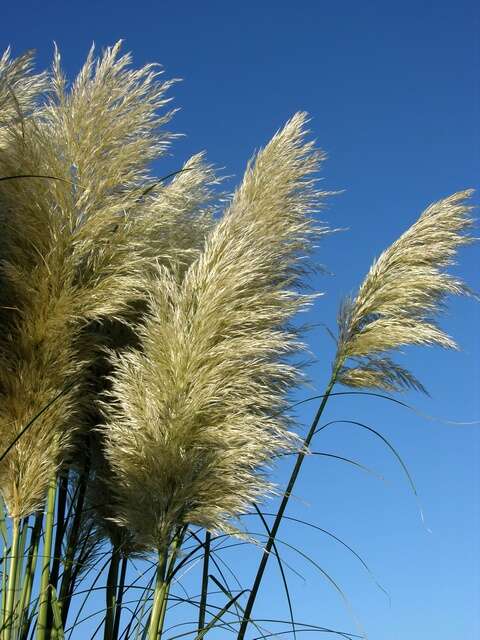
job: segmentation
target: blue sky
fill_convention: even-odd
[[[325,292],[306,319],[334,327],[339,299],[357,287],[374,257],[412,223],[429,203],[466,187],[477,187],[479,174],[480,10],[473,1],[325,2],[321,0],[217,2],[107,1],[75,3],[25,0],[22,4],[2,3],[0,27],[0,48],[12,44],[15,54],[36,47],[40,68],[49,64],[55,39],[70,77],[78,70],[93,40],[100,48],[124,37],[126,49],[133,51],[135,63],[162,62],[167,76],[184,78],[174,89],[175,105],[182,107],[172,126],[187,136],[177,142],[173,155],[157,167],[161,176],[178,167],[192,153],[206,148],[210,160],[238,179],[248,158],[298,109],[310,112],[312,133],[329,157],[321,173],[325,189],[346,191],[332,199],[323,216],[333,226],[349,229],[326,240],[316,255],[332,274],[315,280],[314,287]],[[326,418],[363,420],[387,437],[404,459],[417,486],[426,519],[422,524],[418,505],[398,464],[378,438],[347,425],[333,427],[318,439],[314,449],[357,459],[386,477],[385,483],[344,463],[321,457],[307,459],[289,514],[331,530],[360,553],[391,597],[390,603],[354,557],[320,533],[289,523],[280,535],[312,555],[344,589],[356,618],[371,640],[477,640],[480,636],[480,427],[447,425],[374,398],[332,398]],[[480,420],[480,306],[472,300],[453,300],[442,323],[460,343],[461,351],[409,350],[401,358],[428,387],[431,398],[410,394],[404,398],[423,413],[457,421]],[[290,574],[297,619],[355,632],[354,616],[333,587],[292,552],[286,552],[289,561],[304,577]],[[323,327],[310,332],[308,340],[317,362],[309,369],[313,384],[320,394],[329,373],[333,347]],[[257,614],[286,617],[286,608],[273,562]],[[478,291],[479,246],[463,251],[456,272]],[[305,405],[297,415],[307,425],[316,403]],[[232,558],[247,576],[250,565],[238,552]]]

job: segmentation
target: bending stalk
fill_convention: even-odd
[[[298,453],[296,463],[285,491],[273,525],[260,562],[252,589],[247,602],[238,635],[236,640],[243,640],[249,623],[251,614],[255,601],[272,548],[286,508],[295,483],[299,473],[308,448],[313,437],[328,400],[336,381],[340,365],[337,363],[327,387],[321,403],[306,437],[304,443],[302,450]]]
[[[5,609],[3,636],[3,640],[10,640],[12,630],[14,622],[14,613],[15,589],[17,578],[17,572],[19,561],[20,521],[18,517],[14,517],[12,520],[12,539],[10,563],[10,570],[8,580],[7,593]]]

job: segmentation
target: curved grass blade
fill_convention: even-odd
[[[314,625],[309,625],[302,623],[301,624],[304,628],[298,629],[298,633],[307,632],[316,632],[333,634],[344,638],[347,640],[352,640],[355,638],[363,638],[365,637],[356,634],[352,634],[347,632],[343,632],[336,630],[324,627],[318,627]],[[266,637],[274,637],[284,635],[291,633],[288,629],[284,631],[282,631],[269,634],[270,635]],[[260,640],[257,637],[252,640]],[[273,622],[279,622],[278,620]]]
[[[366,570],[376,585],[388,598],[390,604],[391,600],[390,595],[380,583],[376,579],[371,569],[360,555],[351,547],[340,538],[331,532],[305,520],[289,516],[284,516],[286,520],[295,522],[313,528],[313,529],[325,534],[343,546],[353,555],[357,558]],[[274,513],[264,513],[264,515],[271,516],[275,516]],[[253,512],[245,515],[255,515]]]
[[[459,421],[449,420],[436,416],[425,413],[414,406],[391,396],[377,392],[357,391],[342,391],[338,392],[333,392],[329,394],[330,397],[343,396],[368,396],[387,400],[402,407],[407,409],[422,418],[431,421],[438,422],[442,424],[453,426],[474,426],[480,424],[480,420],[468,421]],[[283,409],[281,413],[285,412],[314,400],[325,398],[326,394],[319,394],[321,395],[312,396],[294,403]]]
[[[79,622],[81,614],[86,604],[93,587],[95,586],[110,562],[110,556],[108,558],[99,570],[97,575],[92,583],[91,587],[87,590],[87,594],[84,599],[78,611],[72,626],[65,630],[65,633],[69,632],[69,640],[72,636],[73,631],[80,622]]]
[[[315,435],[324,429],[334,424],[348,424],[361,427],[372,433],[384,442],[386,445],[394,455],[401,466],[408,480],[410,486],[415,496],[419,510],[422,523],[425,525],[423,510],[415,484],[407,467],[400,455],[389,441],[381,433],[362,422],[351,420],[335,420],[327,423],[315,431]]]
[[[162,183],[166,181],[170,178],[182,173],[193,170],[193,167],[187,167],[173,172],[161,178],[145,189],[140,196],[141,198],[145,196],[150,192],[157,186]]]
[[[309,455],[319,456],[326,457],[343,461],[354,466],[371,475],[382,481],[385,481],[385,478],[370,468],[352,459],[342,456],[325,452],[310,451]]]
[[[32,178],[45,179],[59,181],[69,184],[73,186],[80,186],[75,184],[71,181],[67,179],[55,176],[48,175],[32,174],[17,174],[19,175],[5,176],[0,177],[0,182],[3,181],[13,180],[20,179],[28,179]]]
[[[222,558],[218,557],[218,562],[217,559],[217,555],[215,550],[211,550],[210,557],[211,562],[213,563],[220,576],[228,590],[231,591],[230,587],[227,581],[223,572],[220,567],[219,563],[221,562],[223,566],[227,569],[237,584],[239,589],[243,590],[243,587],[239,581],[236,575],[229,566]],[[234,602],[238,617],[240,617],[237,601]],[[196,539],[200,541],[197,535],[192,531],[192,536]]]
[[[252,543],[249,541],[239,541],[239,542],[227,544],[222,544],[221,546],[217,547],[216,551],[223,551],[229,549],[237,548],[243,546],[249,545]],[[283,560],[282,559],[282,564],[287,568],[301,580],[304,582],[306,582],[305,576],[301,573],[294,567],[290,564]],[[245,515],[256,515],[254,514],[242,514]],[[229,537],[228,534],[224,537]]]
[[[232,598],[233,594],[224,587],[221,583],[214,575],[210,575],[210,578],[228,598]],[[250,623],[255,627],[257,631],[261,634],[263,633],[263,630],[253,621]],[[244,610],[238,602],[237,605],[236,605],[243,615],[244,611]],[[262,635],[258,637],[265,637]]]
[[[307,434],[304,440],[302,449],[298,452],[295,464],[290,476],[287,486],[284,492],[272,527],[264,548],[247,602],[244,615],[238,635],[238,640],[244,640],[246,631],[248,626],[256,599],[263,577],[272,547],[279,529],[292,492],[302,466],[307,450],[314,435],[330,395],[335,385],[338,372],[338,367],[333,370],[320,404],[316,412]]]
[[[0,456],[0,463],[4,459],[20,439],[39,417],[45,413],[50,407],[55,402],[62,396],[70,390],[75,384],[76,380],[75,379],[65,387],[48,403],[28,422],[10,444],[7,448]]]
[[[129,622],[120,636],[119,640],[123,640],[124,636],[126,640],[130,637],[130,631],[135,621],[136,623],[136,628],[140,625],[143,618],[143,614],[148,598],[148,592],[153,593],[153,586],[155,579],[155,574],[154,571],[152,576],[147,584],[143,589],[143,594],[141,598],[137,599],[137,603],[133,611]],[[148,569],[137,577],[132,584],[126,587],[125,592],[152,569],[150,566]]]
[[[214,627],[216,622],[220,621],[223,616],[231,607],[247,590],[243,590],[238,594],[234,597],[230,599],[228,603],[222,608],[218,614],[216,614],[203,630],[195,637],[195,640],[202,640],[205,636],[208,631]]]
[[[292,603],[289,590],[287,581],[283,567],[282,561],[277,547],[274,541],[272,548],[276,557],[279,568],[281,575],[282,580],[287,601],[292,628],[293,636],[295,640],[296,640],[296,631]],[[269,538],[271,537],[271,531],[265,518],[263,514],[255,502],[253,505],[264,526]]]
[[[298,547],[287,542],[277,537],[274,539],[281,544],[294,551],[308,562],[319,571],[340,595],[346,607],[357,627],[362,633],[362,637],[367,637],[360,623],[355,614],[351,604],[345,593],[333,578],[312,558]],[[266,534],[258,532],[254,532],[248,531],[249,535],[269,538]]]

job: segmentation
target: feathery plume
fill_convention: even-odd
[[[112,357],[115,373],[103,407],[107,422],[102,428],[105,440],[105,456],[112,470],[111,489],[118,496],[116,521],[133,532],[139,543],[160,549],[176,526],[191,523],[213,530],[235,531],[229,521],[272,489],[265,472],[275,454],[291,448],[297,440],[288,429],[289,420],[280,413],[285,407],[285,394],[299,379],[298,370],[284,358],[301,347],[295,334],[287,326],[288,320],[312,298],[298,291],[305,270],[299,258],[309,253],[312,241],[328,231],[315,223],[312,214],[319,206],[323,194],[316,189],[313,177],[324,155],[314,150],[313,143],[304,141],[306,114],[296,114],[251,163],[225,214],[207,238],[203,252],[180,279],[177,271],[160,266],[149,299],[150,312],[140,332],[141,348]]]
[[[423,386],[411,373],[394,362],[385,354],[404,345],[437,345],[448,348],[456,348],[455,342],[436,324],[435,317],[443,309],[445,297],[450,294],[466,294],[468,290],[462,281],[446,272],[445,268],[451,265],[459,247],[473,241],[465,232],[472,226],[471,207],[465,201],[473,192],[466,190],[452,195],[429,206],[414,224],[374,262],[355,298],[345,300],[340,308],[338,349],[335,367],[339,367],[338,381],[348,386],[376,388],[389,391],[410,388],[424,390]],[[353,361],[352,367],[342,365],[347,358]]]
[[[219,206],[219,196],[215,189],[223,180],[215,175],[214,167],[205,161],[205,153],[198,153],[187,160],[168,185],[164,186],[158,182],[152,184],[147,195],[143,197],[133,217],[132,227],[134,235],[142,239],[143,247],[143,254],[147,256],[151,264],[157,262],[179,269],[182,274],[198,255],[203,247],[206,237],[214,223],[214,214]]]
[[[144,295],[146,269],[153,259],[174,261],[175,249],[166,243],[176,240],[172,230],[181,207],[180,200],[195,202],[204,213],[194,225],[193,216],[180,220],[179,229],[191,223],[190,237],[200,246],[206,231],[208,205],[200,202],[215,181],[212,170],[200,156],[189,161],[190,179],[178,180],[144,197],[145,184],[152,182],[147,165],[151,160],[164,154],[173,136],[162,129],[173,113],[157,114],[169,102],[165,95],[172,81],[160,81],[159,72],[151,65],[131,71],[129,54],[119,57],[119,42],[95,62],[92,50],[73,87],[68,91],[56,51],[46,103],[26,117],[22,114],[2,120],[8,145],[0,145],[0,176],[45,176],[0,181],[0,449],[5,450],[24,427],[38,412],[64,391],[32,425],[0,464],[0,488],[11,516],[24,517],[41,506],[49,480],[71,451],[75,433],[83,426],[86,408],[91,402],[87,369],[97,352],[92,341],[90,327],[106,320],[115,321]],[[0,63],[0,99],[5,101],[13,86],[16,107],[27,110],[44,83],[44,76],[28,77],[31,61],[28,55],[10,63],[8,51]],[[157,218],[147,238],[143,232],[153,219]],[[162,228],[167,232],[161,240]]]
[[[33,52],[29,51],[15,59],[11,59],[11,51],[8,47],[0,58],[0,148],[9,143],[9,133],[13,129],[23,132],[25,119],[29,117],[35,109],[38,97],[47,89],[47,73],[32,74],[33,60]]]

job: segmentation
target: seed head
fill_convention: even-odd
[[[273,489],[265,473],[276,454],[296,446],[295,436],[288,430],[289,420],[282,414],[288,390],[300,379],[298,369],[285,358],[301,348],[296,333],[288,329],[288,321],[312,299],[298,291],[305,268],[300,258],[308,255],[312,241],[328,231],[316,223],[313,214],[325,196],[315,188],[314,174],[324,156],[304,140],[306,114],[296,114],[249,165],[244,178],[225,214],[208,236],[202,254],[190,265],[183,278],[165,266],[159,267],[149,300],[150,312],[140,334],[142,347],[113,357],[112,388],[105,402],[105,455],[112,470],[112,488],[118,496],[117,522],[135,532],[137,539],[153,548],[163,545],[176,526],[192,523],[213,530],[233,532],[232,520]]]
[[[355,298],[346,299],[341,306],[338,319],[339,327],[338,351],[335,366],[340,367],[338,380],[348,386],[398,390],[409,387],[424,390],[423,386],[411,373],[394,362],[385,354],[406,345],[436,345],[448,348],[456,348],[455,342],[436,324],[436,317],[442,309],[447,295],[469,293],[465,283],[444,270],[452,264],[458,248],[473,241],[467,233],[474,222],[470,214],[472,207],[465,202],[473,191],[466,190],[452,195],[429,206],[414,224],[374,262]],[[346,367],[343,363],[349,359],[354,363]]]

